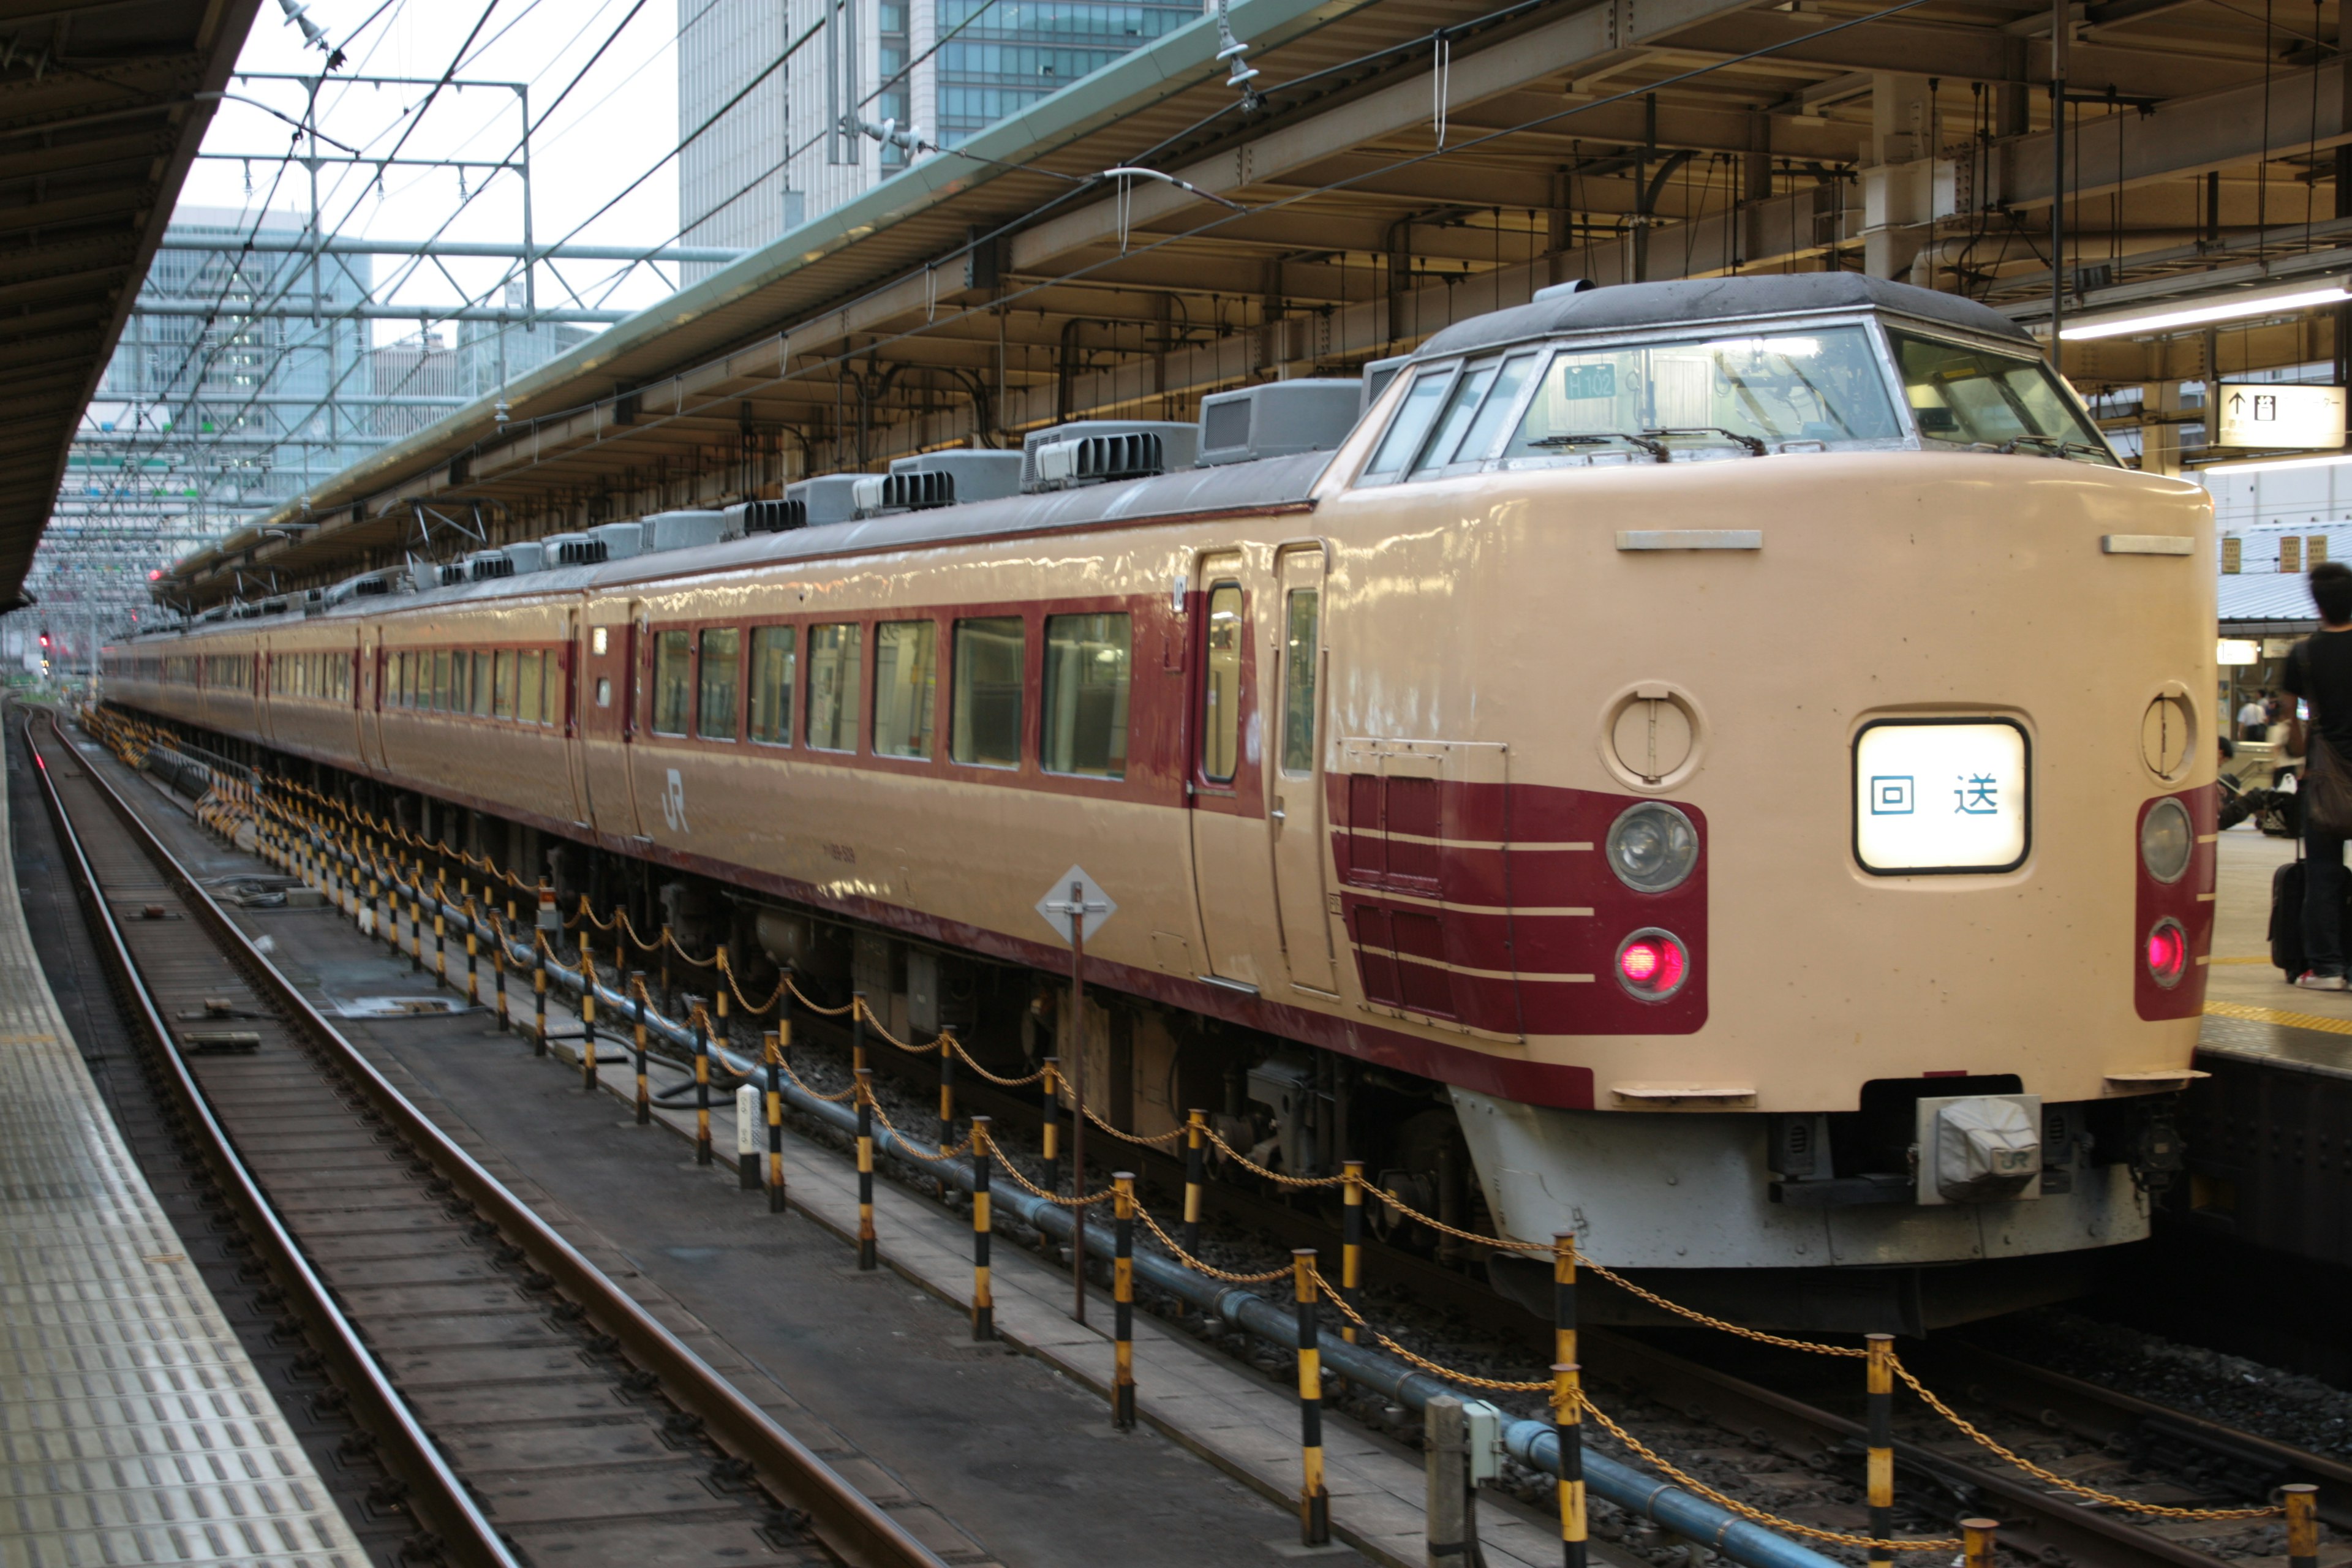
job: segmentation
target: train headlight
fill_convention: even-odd
[[[2159,882],[2174,883],[2187,871],[2196,838],[2189,814],[2177,798],[2159,800],[2144,817],[2140,831],[2140,851],[2147,871]]]
[[[1698,832],[1689,818],[1675,806],[1660,802],[1642,802],[1627,808],[1613,821],[1606,838],[1606,854],[1612,870],[1626,886],[1650,894],[1667,891],[1682,883],[1694,869],[1698,855]]]
[[[2151,976],[2161,986],[2169,988],[2180,982],[2188,964],[2189,955],[2186,931],[2178,921],[2168,917],[2158,921],[2149,931],[2145,942],[2145,957]]]
[[[1645,928],[1626,937],[1616,951],[1615,966],[1620,984],[1633,995],[1644,1001],[1663,1001],[1677,993],[1688,976],[1689,962],[1686,949],[1677,937],[1658,928]]]

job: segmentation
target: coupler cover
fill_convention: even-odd
[[[2018,1094],[1923,1099],[1917,1101],[1917,1201],[1924,1205],[2040,1198],[2042,1167],[2041,1096]]]

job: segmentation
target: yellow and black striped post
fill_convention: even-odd
[[[1341,1297],[1351,1308],[1359,1306],[1364,1214],[1363,1205],[1364,1166],[1360,1160],[1343,1161],[1343,1212]],[[1349,1343],[1357,1342],[1357,1331],[1351,1321],[1342,1327],[1343,1339]]]
[[[992,1220],[990,1188],[992,1156],[989,1142],[991,1118],[976,1115],[971,1121],[972,1224],[974,1279],[972,1301],[972,1335],[975,1342],[995,1340],[991,1266]]]
[[[412,973],[422,972],[421,912],[421,901],[423,891],[423,860],[421,855],[415,858],[411,872],[409,905],[412,967]]]
[[[1963,1537],[1962,1568],[1995,1568],[1998,1521],[1992,1518],[1963,1518],[1959,1522]]]
[[[1558,1497],[1560,1522],[1564,1568],[1586,1568],[1588,1551],[1587,1506],[1581,1447],[1581,1405],[1580,1368],[1572,1363],[1552,1366],[1554,1384],[1552,1395],[1559,1465]]]
[[[697,1143],[696,1159],[698,1165],[709,1165],[713,1161],[710,1128],[709,1083],[709,1019],[699,999],[690,995],[681,998],[689,1010],[693,1026],[693,1049],[697,1100]]]
[[[2281,1487],[2286,1515],[2287,1555],[2290,1568],[2317,1568],[2319,1547],[2319,1531],[2315,1507],[2317,1487],[2307,1483],[2294,1483]]]
[[[955,1042],[952,1027],[942,1028],[936,1043],[940,1067],[938,1149],[943,1156],[953,1147]],[[945,1166],[941,1163],[935,1194],[943,1200],[946,1195]]]
[[[1183,1250],[1188,1254],[1197,1256],[1205,1176],[1205,1119],[1202,1110],[1190,1110],[1186,1126],[1185,1189],[1181,1235]]]
[[[635,1078],[635,1119],[637,1126],[650,1125],[651,1107],[647,1065],[646,999],[644,971],[635,971],[627,976],[633,1024],[633,1057]]]
[[[1894,1489],[1894,1470],[1892,1443],[1893,1335],[1875,1333],[1866,1336],[1866,1497],[1869,1535],[1875,1541],[1892,1540]],[[1890,1548],[1874,1545],[1867,1549],[1871,1568],[1891,1568],[1894,1555]]]
[[[508,900],[502,920],[494,912],[492,918],[495,927],[491,947],[498,1029],[501,1033],[511,1032],[507,986],[507,934],[514,923],[515,910],[513,900]]]
[[[478,970],[478,941],[479,915],[476,901],[468,893],[464,900],[466,922],[467,994],[469,1008],[479,1005]]]
[[[1577,1364],[1578,1345],[1577,1271],[1574,1233],[1563,1231],[1554,1234],[1555,1289],[1553,1293],[1555,1325],[1555,1364]]]
[[[870,1069],[861,1065],[854,1068],[856,1085],[857,1132],[856,1140],[858,1186],[858,1269],[870,1272],[878,1267],[873,1202],[874,1149],[872,1123],[873,1100]]]
[[[659,979],[665,1006],[668,1006],[673,996],[670,961],[671,951],[674,946],[668,923],[665,922],[662,927],[656,943],[660,962]],[[616,944],[623,939],[616,927]]]
[[[1136,1421],[1133,1357],[1133,1255],[1134,1176],[1130,1172],[1114,1172],[1114,1249],[1113,1256],[1114,1349],[1113,1414],[1115,1429],[1132,1430]]]
[[[1297,1362],[1302,1453],[1302,1487],[1298,1503],[1302,1545],[1321,1546],[1329,1542],[1328,1499],[1324,1479],[1324,1455],[1321,1428],[1321,1374],[1318,1333],[1317,1251],[1311,1247],[1293,1250],[1297,1344]]]
[[[789,1049],[791,1026],[788,1018],[781,1021],[778,1030],[767,1032],[765,1042],[766,1083],[765,1109],[768,1158],[768,1197],[770,1213],[780,1214],[787,1212],[787,1196],[782,1158],[782,1075],[785,1051]]]
[[[371,846],[368,856],[368,900],[370,935],[383,934],[383,884],[379,859]]]
[[[1041,1137],[1044,1190],[1049,1194],[1059,1194],[1059,1110],[1058,1058],[1047,1056],[1042,1062],[1042,1109]]]
[[[533,1056],[544,1056],[547,1051],[547,1028],[546,1007],[548,985],[546,948],[543,942],[535,931],[532,950],[534,1024],[533,1030]]]
[[[445,912],[446,885],[442,873],[436,869],[432,893],[433,910],[433,927],[436,942],[436,984],[446,989],[448,983],[446,968],[446,920]]]
[[[866,1050],[866,1029],[867,1018],[867,1009],[865,992],[853,992],[852,1018],[853,1072],[863,1072],[867,1067]]]
[[[581,1014],[583,1027],[581,1063],[583,1092],[594,1093],[598,1086],[595,1030],[594,1026],[596,978],[593,956],[588,952],[583,939],[581,963],[583,984],[581,1002]]]

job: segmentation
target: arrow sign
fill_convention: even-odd
[[[2233,393],[2228,404],[2232,414],[2238,414],[2243,412],[2244,399],[2242,393]]]
[[[1089,942],[1117,910],[1116,904],[1081,867],[1074,866],[1046,893],[1034,908],[1063,940],[1068,940],[1073,914],[1081,916],[1081,935]]]

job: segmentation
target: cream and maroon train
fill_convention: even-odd
[[[1007,1064],[1050,1047],[1066,951],[1034,907],[1077,863],[1118,906],[1089,948],[1091,1077],[1112,1115],[1149,1133],[1199,1105],[1297,1170],[1351,1153],[1415,1202],[1535,1241],[1573,1229],[1591,1257],[1754,1321],[1916,1328],[2063,1291],[2095,1251],[2140,1237],[2176,1154],[2168,1114],[2197,1040],[2213,905],[2211,512],[2198,487],[2124,468],[2024,333],[1972,302],[1850,275],[1563,290],[1444,331],[1409,359],[1336,449],[906,512],[152,636],[113,650],[110,700],[314,763],[338,786],[466,807],[572,844],[563,874],[654,896],[837,987],[886,992],[916,1026],[955,1017]]]

